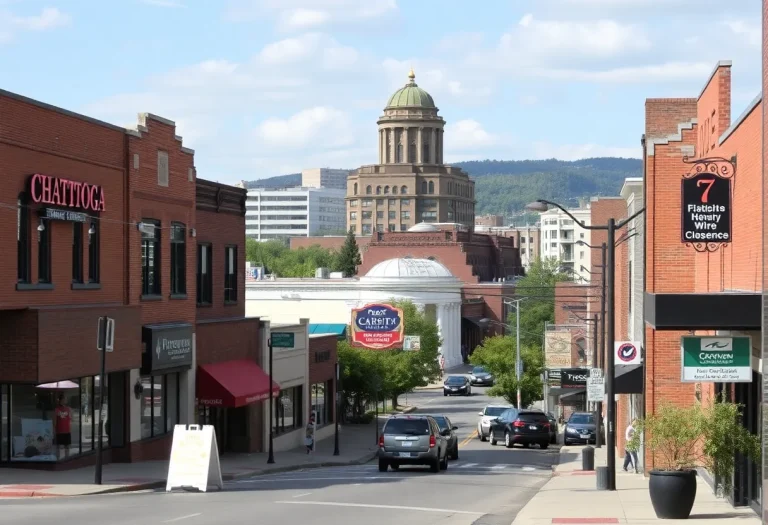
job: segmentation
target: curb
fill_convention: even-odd
[[[64,495],[44,492],[40,491],[28,490],[15,490],[11,491],[0,491],[0,498],[15,498],[38,497],[67,497]]]

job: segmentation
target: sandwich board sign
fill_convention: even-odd
[[[174,430],[171,455],[166,488],[167,493],[175,488],[195,488],[205,493],[210,485],[223,489],[223,481],[215,432],[213,425],[175,425]]]

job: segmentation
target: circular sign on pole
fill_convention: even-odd
[[[615,355],[617,360],[617,364],[627,365],[640,363],[641,361],[640,345],[635,342],[615,342]]]

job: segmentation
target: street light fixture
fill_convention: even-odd
[[[606,335],[607,342],[612,346],[615,338],[615,274],[614,270],[616,241],[616,230],[620,229],[640,215],[646,210],[642,208],[624,220],[617,222],[612,216],[606,225],[587,225],[578,219],[564,207],[556,203],[542,199],[528,205],[525,208],[531,211],[545,212],[552,206],[557,208],[563,212],[582,228],[589,230],[607,230],[607,253],[603,266],[603,273],[605,277],[607,294],[605,294],[607,303],[606,308],[607,312]],[[608,403],[606,412],[607,426],[607,467],[608,473],[607,490],[616,490],[615,415],[614,355],[613,351],[608,351],[605,370],[606,382],[606,392]]]

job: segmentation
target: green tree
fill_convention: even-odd
[[[252,264],[266,267],[266,273],[272,273],[279,277],[314,277],[316,268],[326,267],[334,270],[336,266],[337,256],[335,251],[315,245],[305,248],[291,250],[287,244],[280,240],[272,240],[264,242],[258,242],[249,238],[246,242],[246,258]]]
[[[516,351],[514,336],[494,336],[485,339],[481,345],[476,348],[470,359],[471,364],[483,366],[493,374],[495,378],[494,386],[488,391],[489,395],[502,397],[511,404],[516,404],[518,382],[515,371]],[[542,398],[543,392],[543,385],[541,379],[543,368],[543,354],[539,345],[530,347],[521,346],[521,360],[523,364],[523,372],[520,382],[522,407],[526,407]]]
[[[345,277],[355,276],[357,267],[362,264],[359,248],[356,242],[354,231],[351,227],[347,234],[345,242],[338,254],[335,266],[336,266],[337,271],[342,271]]]
[[[569,275],[560,271],[560,262],[553,258],[535,260],[524,277],[517,282],[516,289],[516,296],[523,299],[520,303],[520,335],[522,347],[542,347],[545,323],[548,322],[553,323],[555,319],[555,287],[558,282],[569,280]],[[508,319],[508,323],[511,327],[513,336],[515,335],[516,325],[516,314],[513,310]]]

